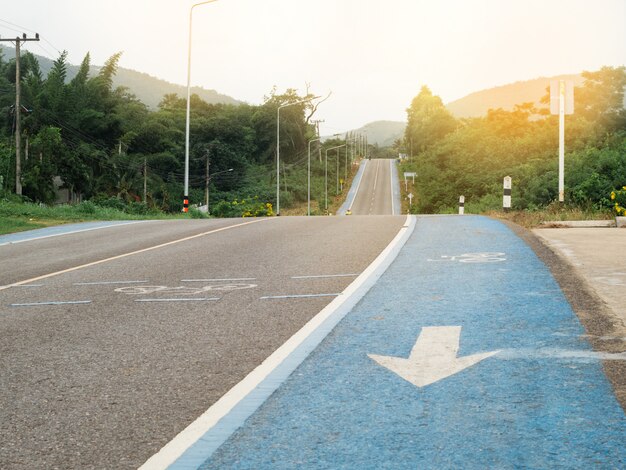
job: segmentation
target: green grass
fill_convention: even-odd
[[[116,209],[97,206],[89,201],[74,205],[49,206],[30,203],[13,202],[5,199],[0,201],[0,234],[4,234],[69,223],[73,223],[86,221],[127,220],[170,219],[190,218],[188,215],[178,214],[169,214],[159,211],[146,211],[140,214],[128,212]]]

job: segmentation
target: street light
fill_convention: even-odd
[[[188,212],[189,200],[189,152],[190,130],[190,95],[191,55],[192,33],[192,19],[193,9],[198,6],[214,2],[218,0],[209,0],[192,5],[190,9],[189,22],[188,58],[187,77],[187,92],[186,115],[185,153],[185,164],[184,187],[184,191],[183,212]]]
[[[319,96],[313,96],[315,97],[306,98],[295,102],[283,104],[278,106],[277,111],[277,174],[276,215],[279,216],[280,214],[280,150],[280,139],[279,135],[280,123],[280,110],[285,107],[294,105],[299,104],[310,101],[314,99],[319,98]]]
[[[310,140],[308,144],[308,192],[307,215],[310,216],[311,214],[310,204],[311,194],[311,143],[315,142],[316,141],[321,141],[321,137],[318,137],[318,138]]]
[[[209,201],[209,183],[212,178],[221,174],[229,172],[232,172],[233,170],[231,167],[230,169],[221,171],[209,176],[208,171],[207,171],[206,192],[206,198],[207,214],[210,214]]]
[[[325,206],[326,212],[328,209],[328,166],[327,162],[328,158],[328,151],[331,150],[338,149],[345,146],[347,144],[343,144],[338,146],[332,147],[325,150]]]

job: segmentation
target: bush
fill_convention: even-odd
[[[257,196],[251,199],[233,200],[232,202],[226,201],[221,201],[215,205],[211,211],[212,215],[219,217],[255,217],[270,216],[274,215],[272,203],[262,203]]]
[[[84,201],[82,202],[76,206],[76,210],[80,213],[83,214],[92,215],[96,213],[97,211],[97,207],[93,202],[89,201]]]

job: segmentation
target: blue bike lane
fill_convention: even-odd
[[[284,383],[200,468],[626,468],[626,418],[603,372],[602,365],[583,336],[585,332],[546,266],[536,257],[533,251],[504,225],[492,219],[474,216],[419,217],[415,231],[379,281]],[[184,454],[171,468],[186,467]]]

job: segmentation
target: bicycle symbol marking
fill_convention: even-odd
[[[122,293],[129,295],[141,295],[157,293],[164,293],[178,295],[192,295],[204,293],[210,291],[230,291],[255,288],[257,284],[221,284],[217,285],[208,285],[200,287],[178,286],[180,287],[158,286],[133,286],[121,287],[114,290],[115,292]]]
[[[459,255],[449,256],[445,255],[441,257],[443,261],[457,261],[461,263],[486,263],[501,262],[506,261],[505,253],[499,252],[481,252],[477,253],[467,253]]]

